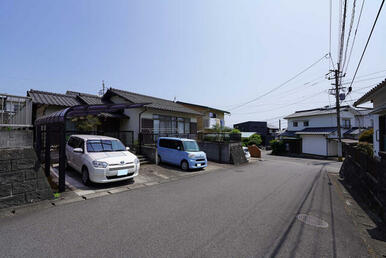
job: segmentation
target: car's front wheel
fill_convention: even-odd
[[[189,166],[188,162],[184,160],[184,161],[181,162],[181,169],[185,171],[188,171],[189,170]]]
[[[83,184],[87,186],[88,184],[89,186],[91,182],[89,176],[89,172],[87,168],[87,167],[84,166],[82,169],[82,180]]]

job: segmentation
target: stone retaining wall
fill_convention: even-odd
[[[50,186],[39,163],[38,163],[36,154],[33,148],[29,147],[30,148],[18,148],[0,149],[0,209],[50,199],[54,197]]]

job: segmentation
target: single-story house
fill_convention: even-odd
[[[157,136],[164,135],[189,137],[197,133],[197,117],[203,114],[173,101],[144,95],[118,89],[111,88],[101,97],[96,95],[71,91],[68,91],[64,94],[33,90],[28,91],[27,94],[32,99],[33,105],[33,121],[40,117],[44,116],[71,106],[82,105],[90,105],[106,103],[113,103],[117,104],[121,103],[132,104],[146,103],[145,107],[121,110],[120,112],[110,113],[103,113],[98,116],[102,123],[95,130],[106,132],[133,132],[133,137],[134,141],[138,140],[138,134],[149,135],[152,140]],[[69,121],[66,127],[70,130],[76,130],[75,125]]]
[[[364,95],[354,103],[354,107],[359,105],[371,101],[373,104],[373,109],[371,113],[372,114],[374,130],[373,141],[374,154],[379,157],[382,155],[386,155],[386,79],[379,84]]]

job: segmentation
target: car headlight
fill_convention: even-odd
[[[195,158],[195,154],[191,153],[187,155],[189,156],[187,157],[191,158]]]
[[[138,158],[135,158],[134,162],[136,166],[137,165],[140,163],[140,162]]]
[[[108,165],[108,163],[99,161],[93,161],[92,163],[95,168],[106,168]]]

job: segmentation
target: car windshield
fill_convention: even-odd
[[[88,140],[87,143],[87,151],[90,152],[108,152],[121,151],[125,151],[126,149],[124,145],[118,140]]]
[[[184,150],[190,152],[196,152],[200,151],[199,147],[196,141],[183,141]]]

